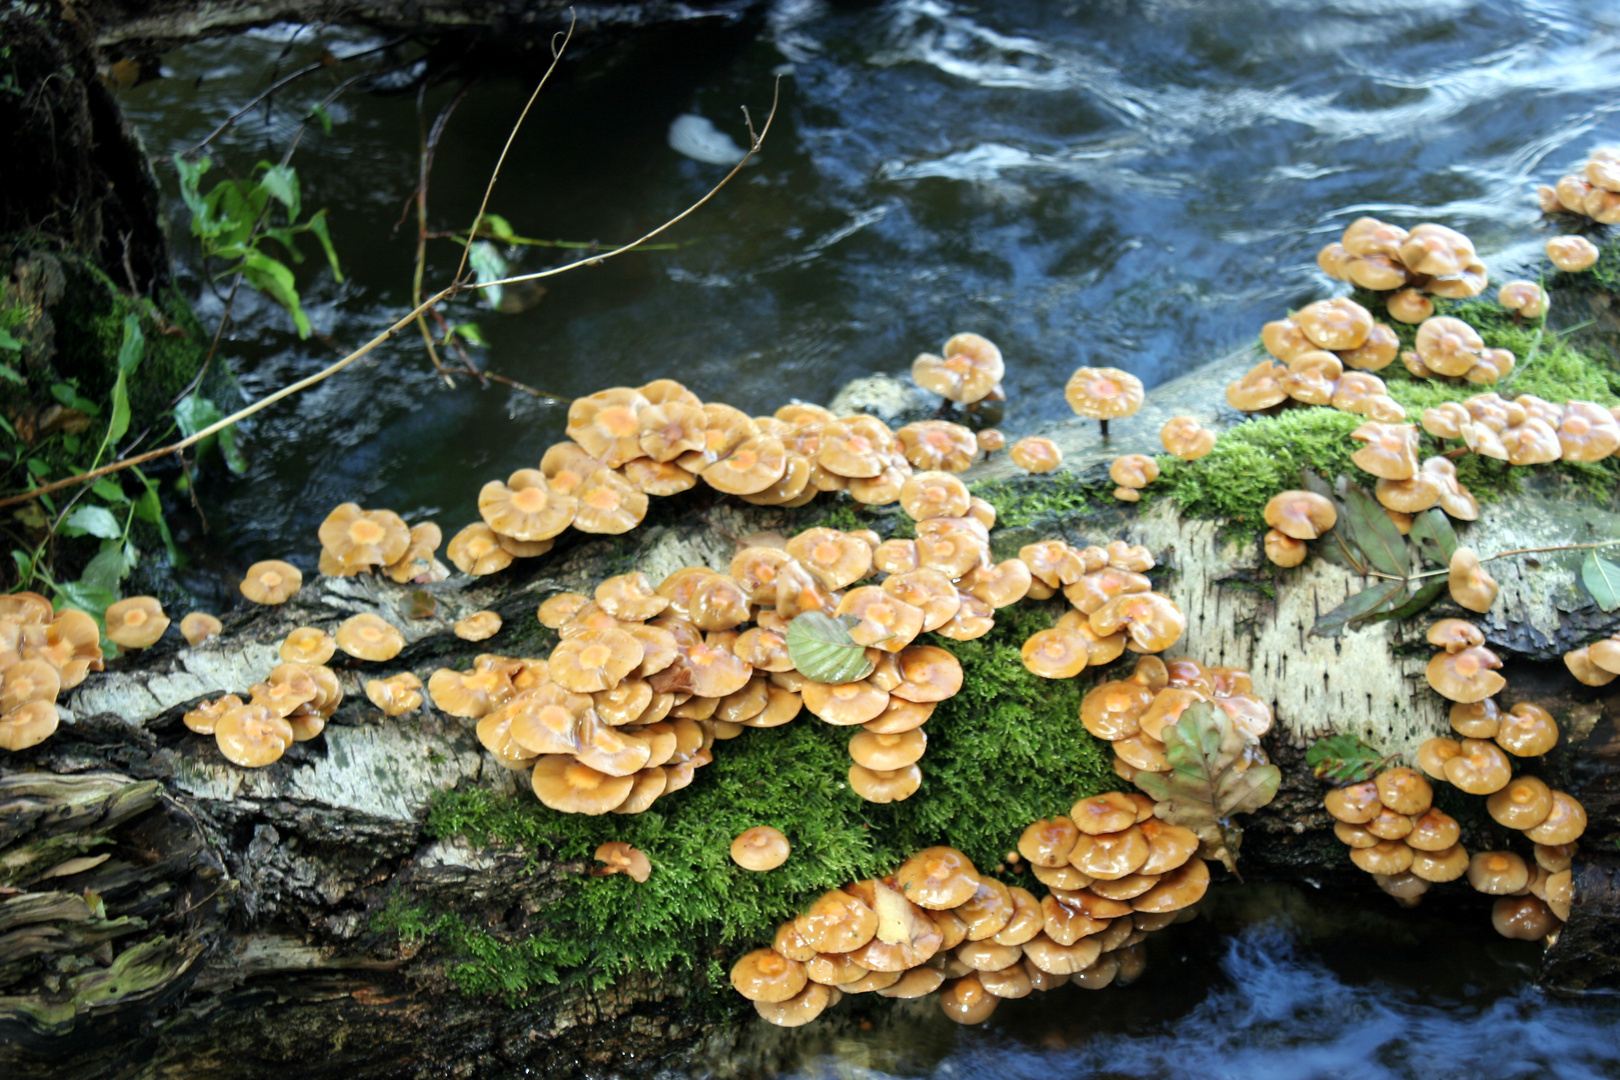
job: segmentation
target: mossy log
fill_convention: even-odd
[[[715,998],[684,971],[710,969],[730,954],[711,940],[669,972],[545,972],[560,985],[500,965],[537,938],[587,869],[579,857],[538,844],[488,843],[491,832],[424,820],[446,798],[542,816],[522,781],[482,753],[469,723],[427,709],[390,721],[366,702],[360,665],[341,671],[348,698],[322,736],[265,770],[238,770],[178,720],[189,704],[263,678],[287,629],[375,610],[403,629],[407,648],[385,671],[465,667],[479,651],[544,655],[552,640],[533,615],[541,598],[637,567],[656,579],[683,564],[727,565],[737,538],[759,529],[796,529],[818,520],[892,532],[905,518],[827,500],[792,513],[758,510],[697,492],[664,503],[648,525],[622,538],[581,539],[488,579],[459,578],[424,589],[373,578],[311,578],[292,603],[228,616],[225,635],[196,648],[163,648],[116,661],[70,696],[70,722],[46,745],[7,758],[0,790],[0,992],[0,1060],[23,1075],[122,1076],[131,1059],[194,1076],[272,1076],[294,1063],[318,1076],[412,1076],[450,1059],[475,1076],[523,1065],[556,1076],[639,1070],[707,1035],[740,1053],[751,1018],[714,1027]],[[1356,733],[1394,755],[1447,728],[1443,702],[1425,687],[1423,629],[1435,614],[1322,638],[1309,632],[1316,618],[1362,585],[1350,571],[1320,559],[1284,574],[1264,563],[1254,532],[1184,512],[1169,498],[1127,507],[1109,498],[1105,462],[1117,453],[1150,450],[1161,417],[1146,414],[1099,441],[1093,424],[1060,427],[1069,469],[1049,477],[1009,478],[1001,464],[981,466],[973,478],[1009,522],[993,538],[998,555],[1045,536],[1092,542],[1118,537],[1150,546],[1162,563],[1153,576],[1188,613],[1188,632],[1172,653],[1249,669],[1279,718],[1266,746],[1286,775],[1279,799],[1249,820],[1240,864],[1248,878],[1330,879],[1371,891],[1343,857],[1302,754],[1309,741],[1329,731]],[[1620,734],[1616,695],[1574,684],[1557,661],[1562,651],[1620,627],[1574,585],[1575,557],[1555,554],[1532,566],[1496,564],[1503,596],[1482,627],[1505,658],[1514,700],[1533,697],[1555,711],[1567,736],[1541,773],[1585,801],[1592,822],[1577,866],[1575,914],[1542,968],[1547,984],[1574,990],[1620,978],[1620,863],[1600,850],[1620,826]],[[1553,476],[1491,502],[1468,537],[1483,552],[1620,535],[1618,510]],[[1207,404],[1251,356],[1232,356],[1154,392],[1155,410],[1197,412],[1217,427],[1238,418]],[[453,619],[481,608],[501,612],[507,626],[498,639],[472,646],[449,633]],[[728,762],[767,745],[772,732],[751,732],[722,750]],[[1491,845],[1489,820],[1460,811],[1471,842]],[[702,773],[676,800],[699,797]],[[95,867],[74,860],[108,853]]]

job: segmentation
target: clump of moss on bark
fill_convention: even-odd
[[[463,835],[476,844],[509,844],[555,862],[589,861],[600,842],[619,839],[647,852],[655,870],[641,885],[622,877],[569,877],[556,901],[543,907],[533,932],[509,936],[472,927],[462,918],[418,915],[392,932],[432,936],[450,958],[449,975],[464,990],[524,1001],[545,985],[577,976],[602,986],[629,970],[686,971],[706,978],[716,953],[724,958],[769,941],[777,926],[826,889],[892,870],[915,850],[938,843],[960,847],[982,868],[994,869],[1029,821],[1065,811],[1078,798],[1123,786],[1111,769],[1111,750],[1084,731],[1078,719],[1079,698],[1094,679],[1044,681],[1023,668],[1017,650],[1028,635],[1055,622],[1058,612],[1047,604],[1006,611],[991,634],[972,642],[935,641],[956,653],[964,668],[964,687],[930,718],[922,790],[901,804],[865,803],[847,787],[849,732],[805,715],[782,728],[753,730],[715,746],[713,763],[699,770],[693,784],[639,815],[590,817],[552,813],[525,791],[509,798],[482,788],[444,793],[433,801],[427,828],[435,836]],[[745,829],[763,823],[780,828],[794,844],[793,856],[778,870],[760,874],[741,870],[729,860],[730,840]]]

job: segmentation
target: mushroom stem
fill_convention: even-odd
[[[1104,418],[1099,420],[1101,438],[1106,440],[1109,435],[1109,423],[1108,419]]]

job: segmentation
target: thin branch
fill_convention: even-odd
[[[522,125],[534,103],[557,67],[571,39],[577,20],[577,13],[571,11],[570,26],[559,45],[553,36],[553,60],[532,93],[515,123],[501,152],[488,182],[482,201],[469,233],[469,243],[463,250],[461,259],[453,276],[458,281],[465,271],[470,249],[470,238],[477,233],[506,157]]]
[[[401,317],[354,352],[322,370],[286,386],[179,441],[89,472],[70,477],[0,500],[0,508],[33,500],[39,496],[183,450],[287,397],[322,381],[360,359],[391,339],[432,306],[465,290],[479,290],[495,284],[503,285],[552,276],[632,250],[646,241],[666,231],[707,203],[727,184],[756,152],[768,133],[778,109],[780,84],[778,78],[770,115],[747,155],[724,177],[688,208],[632,243],[615,251],[548,270],[488,283],[452,283]]]
[[[1588,550],[1620,545],[1620,538],[1607,541],[1510,550],[1479,558],[1482,563],[1515,556],[1576,550]],[[1408,580],[1416,580],[1450,574],[1449,568],[1409,575]]]
[[[425,269],[425,254],[427,235],[427,199],[432,166],[438,143],[451,115],[470,90],[472,83],[465,83],[437,115],[429,132],[419,136],[419,175],[415,199],[418,228],[411,296],[412,304],[420,302]],[[416,320],[428,354],[434,366],[449,388],[454,389],[455,383],[441,361],[431,333],[423,316],[419,314]],[[418,95],[418,114],[420,118],[421,99]],[[488,384],[479,377],[483,386]]]

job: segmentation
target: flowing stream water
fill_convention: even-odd
[[[521,236],[621,244],[679,212],[716,182],[747,135],[739,105],[761,124],[780,74],[782,107],[758,160],[655,249],[549,280],[537,303],[510,315],[465,298],[445,312],[451,322],[477,322],[489,344],[475,358],[489,370],[564,398],[666,375],[756,414],[798,397],[825,402],[843,381],[874,371],[898,373],[957,329],[990,335],[1009,358],[1007,430],[1015,432],[1067,414],[1058,387],[1080,363],[1120,365],[1154,385],[1255,337],[1262,322],[1329,290],[1313,253],[1359,214],[1464,229],[1489,259],[1540,242],[1532,191],[1620,132],[1620,5],[1566,0],[1339,0],[1004,0],[779,1],[760,27],[707,40],[669,34],[569,60],[518,136],[491,205]],[[1165,934],[1141,983],[1092,994],[1074,988],[1007,1004],[984,1029],[955,1029],[934,1011],[897,1011],[893,1024],[793,1050],[795,1075],[809,1077],[1620,1077],[1619,1012],[1607,1001],[1558,1002],[1528,988],[1536,947],[1498,941],[1484,924],[1409,923],[1397,946],[1369,948],[1358,911],[1288,901],[1228,909]],[[566,407],[499,384],[443,383],[412,332],[326,382],[259,415],[244,435],[245,476],[208,469],[198,487],[211,532],[189,517],[176,526],[197,557],[187,583],[206,596],[252,559],[284,556],[312,571],[319,519],[345,499],[439,520],[448,534],[474,518],[478,485],[535,461],[562,432]],[[328,365],[409,308],[419,138],[460,86],[446,81],[417,94],[350,91],[330,105],[331,133],[310,126],[296,154],[306,206],[329,208],[344,281],[309,258],[298,276],[316,336],[300,342],[281,309],[244,292],[224,350],[250,398]],[[274,29],[189,47],[166,57],[164,78],[122,93],[122,103],[156,156],[186,150],[277,77],[327,50],[344,56],[380,41],[356,32]],[[448,120],[431,174],[430,228],[465,228],[529,87],[494,76],[474,85]],[[306,110],[352,70],[340,64],[287,88],[215,141],[211,151],[239,173],[282,152]],[[180,279],[211,329],[223,304],[187,237],[172,167],[160,166],[177,228]],[[449,280],[459,249],[429,240],[427,288]],[[517,270],[552,266],[570,253],[536,247],[509,252]]]

